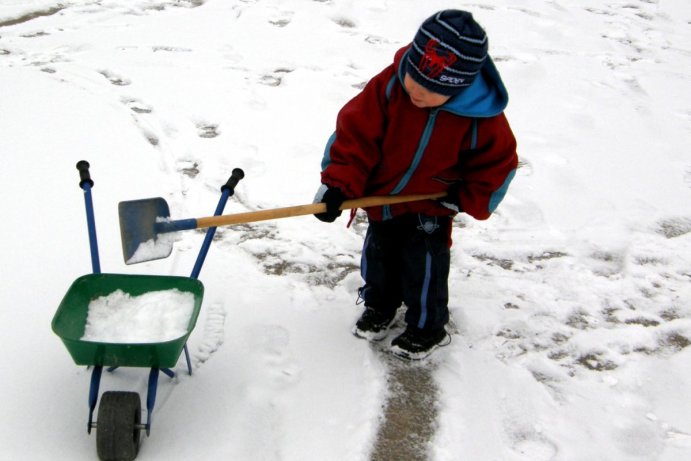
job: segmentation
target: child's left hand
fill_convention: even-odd
[[[326,189],[323,193],[319,202],[326,204],[327,212],[316,214],[314,216],[321,221],[330,223],[335,221],[343,212],[339,209],[347,197],[343,193],[340,188],[333,188],[323,185],[321,186]]]

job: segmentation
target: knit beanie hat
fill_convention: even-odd
[[[430,17],[421,25],[407,54],[406,71],[418,83],[430,91],[449,96],[456,95],[471,84],[483,65],[488,55],[488,43],[486,33],[469,12],[457,10],[443,10]]]

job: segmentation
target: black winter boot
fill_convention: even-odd
[[[394,321],[396,313],[395,309],[392,313],[384,313],[368,306],[362,314],[360,318],[356,323],[353,329],[353,334],[358,337],[373,341],[380,341],[386,337],[389,328]]]
[[[420,360],[429,356],[436,348],[450,344],[450,338],[444,328],[430,331],[422,330],[409,326],[402,334],[394,339],[391,344],[391,352],[395,355],[402,358],[412,360]]]

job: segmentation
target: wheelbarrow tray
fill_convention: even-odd
[[[75,280],[65,295],[52,321],[52,328],[55,334],[60,337],[77,365],[88,365],[112,367],[128,366],[133,367],[172,368],[177,363],[188,337],[194,328],[201,307],[204,288],[199,280],[187,277],[119,274],[87,274]],[[194,308],[185,334],[178,338],[164,342],[148,343],[113,343],[88,341],[81,339],[84,335],[89,304],[93,300],[120,290],[132,296],[138,296],[149,292],[174,289],[194,294]]]

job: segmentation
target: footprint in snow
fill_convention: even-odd
[[[143,114],[151,114],[154,110],[154,107],[136,98],[130,97],[121,97],[121,103],[123,104],[133,112],[132,116],[135,123],[142,133],[145,138],[152,146],[157,147],[160,145],[161,141],[160,137],[151,126],[150,123],[139,116]]]
[[[138,99],[134,98],[122,98],[122,103],[124,104],[134,112],[140,114],[147,114],[153,112],[153,107],[145,103]]]
[[[356,28],[357,24],[354,20],[344,16],[337,16],[332,18],[332,21],[341,27],[347,29],[351,29]]]
[[[390,41],[383,37],[374,35],[367,35],[369,36],[365,37],[365,42],[370,44],[377,45],[382,44],[386,45],[391,43]]]
[[[277,68],[270,74],[266,74],[261,76],[259,83],[264,85],[271,86],[277,86],[281,85],[284,75],[293,72],[294,69],[286,68]]]
[[[181,172],[182,174],[191,178],[194,178],[200,173],[199,164],[198,162],[190,160],[182,160],[177,162],[177,171]]]
[[[244,335],[246,344],[250,352],[254,357],[253,362],[257,367],[257,371],[263,374],[267,378],[261,381],[275,388],[284,388],[297,383],[301,378],[301,369],[297,362],[289,354],[290,334],[288,330],[278,325],[259,324],[251,327],[246,330]]]
[[[538,438],[531,439],[519,440],[513,447],[514,451],[522,455],[526,461],[549,461],[554,459],[558,451],[556,445],[546,439]]]
[[[271,24],[277,27],[282,28],[290,24],[292,17],[292,13],[285,13],[280,16],[280,17],[267,21]]]
[[[98,72],[106,78],[112,84],[118,86],[127,86],[131,84],[130,80],[115,73],[109,70],[99,70]]]
[[[503,422],[504,430],[510,441],[512,450],[516,453],[522,455],[521,459],[528,461],[552,461],[558,453],[558,447],[550,440],[542,434],[539,421],[536,417],[529,399],[523,399],[518,395],[503,399],[503,407],[504,415]]]
[[[218,124],[202,122],[196,124],[198,132],[197,133],[199,137],[204,138],[213,138],[218,137],[220,133]]]

